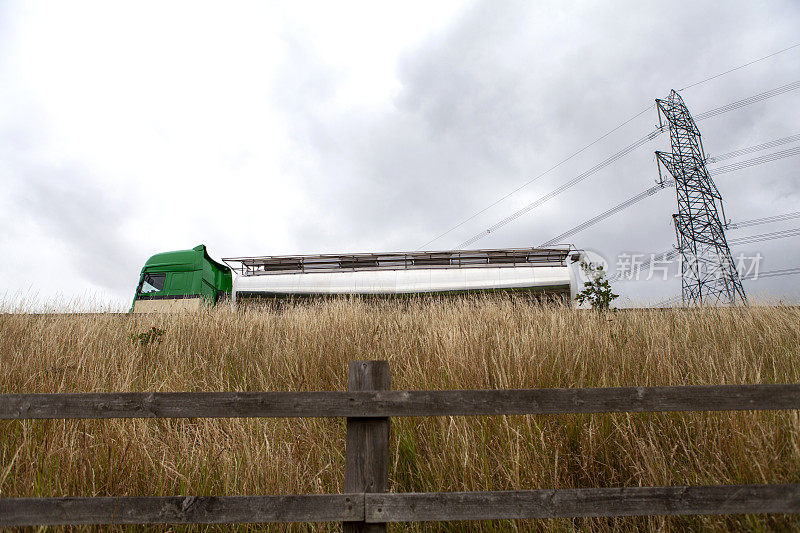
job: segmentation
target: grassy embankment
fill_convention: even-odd
[[[300,390],[344,390],[349,359],[389,359],[394,389],[516,388],[800,382],[800,310],[793,308],[710,309],[701,311],[625,312],[605,316],[500,299],[402,303],[326,302],[271,312],[234,313],[223,311],[181,316],[50,316],[0,315],[0,392]],[[605,486],[800,482],[800,418],[796,412],[540,416],[401,419],[393,420],[390,475],[392,491],[500,490]],[[193,420],[0,421],[0,497],[87,495],[199,495],[339,492],[343,479],[344,423],[337,419],[259,420]],[[800,527],[797,518],[748,516],[629,519],[564,520],[402,525],[394,529],[445,530],[597,530],[662,529],[768,530]],[[130,338],[154,326],[164,329],[163,342],[143,346]],[[310,526],[284,526],[275,529],[305,529]]]

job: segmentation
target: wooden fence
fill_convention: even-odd
[[[348,392],[109,393],[73,394],[0,394],[0,419],[309,417],[347,417],[344,494],[233,496],[0,498],[0,526],[92,524],[190,524],[292,522],[343,522],[345,531],[385,531],[389,522],[657,515],[779,513],[800,513],[800,484],[636,487],[474,492],[388,493],[390,417],[696,411],[765,410],[800,409],[800,384],[504,390],[390,391],[389,364],[384,361],[354,361],[349,364]]]

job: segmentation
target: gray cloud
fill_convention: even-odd
[[[618,9],[592,4],[565,7],[563,3],[505,4],[478,2],[469,6],[448,28],[405,54],[397,68],[402,87],[392,109],[381,113],[351,111],[335,118],[315,112],[323,103],[314,99],[302,119],[303,131],[316,133],[298,139],[304,151],[318,158],[313,212],[325,214],[298,230],[298,242],[327,249],[414,248],[518,186],[676,88],[681,87],[793,43],[800,18],[796,3],[757,5],[747,2],[728,3],[723,11],[716,3],[630,3]],[[563,195],[479,242],[477,246],[532,246],[652,185],[657,175],[653,151],[669,149],[664,135]],[[674,191],[669,190],[573,238],[577,246],[599,250],[611,259],[623,250],[658,251],[673,245]],[[707,150],[719,153],[798,132],[797,94],[791,94],[701,123]],[[653,109],[512,198],[434,244],[441,249],[457,244],[598,162],[649,131],[658,123]],[[790,159],[719,178],[728,214],[739,220],[792,210],[789,196],[797,191],[796,160]],[[789,82],[800,66],[799,49],[687,91],[683,96],[695,114]],[[644,298],[680,288],[674,280],[669,287],[639,285],[629,293]],[[797,294],[794,283],[778,277],[760,287]],[[777,268],[780,245],[765,244],[771,266]],[[780,253],[787,267],[800,262],[800,253]]]
[[[123,226],[132,214],[132,206],[95,184],[87,170],[78,165],[49,166],[28,161],[16,168],[17,188],[13,199],[15,206],[16,216],[37,229],[48,239],[55,239],[68,251],[67,259],[81,278],[92,285],[106,289],[116,294],[126,294],[136,282],[130,276],[136,272],[138,258],[134,246],[124,237]],[[55,270],[57,262],[51,254],[36,251],[39,255],[37,261],[52,262]],[[25,242],[17,242],[18,248],[25,249]],[[65,280],[65,291],[71,284]]]
[[[286,224],[296,253],[414,249],[534,177],[669,92],[796,42],[800,11],[796,2],[728,2],[723,9],[715,2],[630,2],[613,4],[546,2],[529,3],[480,1],[468,4],[444,27],[405,51],[395,65],[400,88],[390,105],[343,107],[336,98],[347,81],[346,73],[325,62],[303,30],[287,25],[282,35],[287,53],[266,99],[281,109],[291,142],[281,161],[286,178],[306,201],[290,208]],[[37,117],[45,111],[27,103],[26,86],[0,82],[0,91],[11,105],[0,108],[1,168],[10,186],[0,198],[12,204],[4,220],[25,220],[64,245],[69,262],[90,282],[127,296],[142,257],[127,238],[123,226],[137,217],[137,209],[113,190],[113,176],[96,176],[90,162],[75,160],[54,166],[41,156],[50,132]],[[650,186],[658,176],[652,151],[669,149],[664,135],[474,245],[483,247],[526,246],[538,244]],[[675,241],[670,215],[675,211],[674,190],[668,190],[572,238],[577,246],[596,250],[612,260],[621,251],[653,252],[668,249]],[[599,162],[656,127],[657,115],[652,109],[518,193],[435,243],[430,248],[451,248]],[[796,157],[721,176],[718,180],[729,218],[741,220],[796,210],[799,186]],[[799,132],[799,91],[700,123],[707,152],[721,153]],[[695,114],[795,80],[800,68],[800,48],[683,92],[688,106]],[[270,228],[254,223],[238,226],[203,212],[203,229],[179,227],[200,216],[192,205],[182,205],[180,222],[164,220],[165,243],[203,231],[210,243],[251,242],[253,249],[229,250],[230,256],[270,252]],[[800,263],[800,248],[786,240],[754,247],[766,254],[765,268],[786,268]],[[624,284],[624,294],[636,298],[655,298],[676,292],[680,285],[674,280],[667,284]],[[279,196],[237,194],[237,206],[242,212],[257,213],[282,200]],[[773,278],[752,289],[800,296],[795,278]],[[3,25],[10,8],[0,2],[0,40],[13,44]],[[242,180],[228,186],[244,192],[253,184]],[[735,235],[763,232],[761,227]],[[13,53],[0,54],[2,65]]]

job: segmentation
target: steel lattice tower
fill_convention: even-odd
[[[724,213],[721,195],[706,169],[704,152],[699,131],[692,117],[679,94],[673,89],[665,100],[656,99],[661,128],[663,129],[662,115],[668,123],[672,153],[656,152],[660,176],[662,163],[674,178],[677,195],[678,213],[673,215],[677,238],[678,248],[682,257],[682,295],[684,305],[702,305],[707,304],[748,302],[724,234]]]

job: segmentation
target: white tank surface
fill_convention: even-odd
[[[495,291],[510,291],[569,299],[574,291],[574,269],[569,266],[570,248],[524,248],[520,249],[474,250],[399,253],[245,257],[222,259],[238,274],[233,283],[233,298],[235,302],[247,299],[280,299],[298,297],[343,295],[363,295],[454,294]]]

